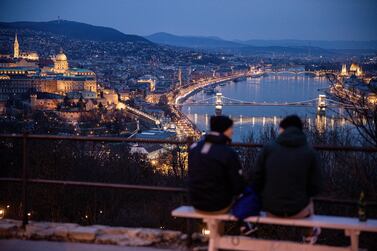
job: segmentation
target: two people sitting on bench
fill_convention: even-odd
[[[282,217],[303,218],[308,217],[314,213],[311,198],[321,192],[322,180],[317,153],[308,145],[306,137],[303,131],[303,125],[299,117],[294,114],[283,119],[279,126],[279,136],[264,147],[258,157],[257,161],[250,178],[252,188],[258,193],[261,198],[263,208],[269,217]],[[229,146],[233,133],[233,121],[225,116],[214,116],[210,120],[211,131],[205,135],[202,140],[192,145],[189,151],[189,165],[188,169],[189,193],[193,207],[200,212],[216,214],[229,212],[233,203],[245,189],[245,182],[242,176],[241,165],[237,153]],[[314,243],[321,229],[314,229],[305,235],[305,242]]]

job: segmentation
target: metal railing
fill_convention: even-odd
[[[69,186],[91,187],[98,188],[123,189],[163,192],[176,193],[186,193],[188,189],[180,187],[169,187],[112,183],[89,182],[66,180],[34,179],[28,177],[28,142],[31,140],[51,140],[55,141],[59,140],[72,141],[110,142],[137,143],[159,144],[182,145],[190,146],[193,142],[191,140],[183,141],[170,140],[140,139],[132,139],[116,137],[84,136],[69,136],[47,135],[23,134],[0,134],[0,139],[17,139],[22,140],[22,177],[18,178],[0,177],[0,182],[13,182],[22,183],[22,213],[23,225],[28,224],[28,209],[27,205],[28,201],[28,184],[45,184]],[[377,148],[371,147],[345,146],[315,145],[314,148],[318,150],[327,151],[358,152],[377,153]],[[319,197],[315,197],[314,201],[329,202],[339,204],[355,205],[358,201],[350,200],[344,200]],[[262,144],[240,143],[234,143],[231,145],[235,147],[254,148],[260,148],[264,146]],[[377,206],[377,202],[367,202],[368,205]]]

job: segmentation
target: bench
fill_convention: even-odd
[[[182,206],[172,211],[172,216],[186,218],[201,219],[206,223],[209,231],[209,251],[215,251],[219,249],[265,251],[269,250],[290,251],[294,250],[317,251],[356,251],[359,247],[359,236],[360,232],[377,232],[377,219],[369,219],[365,222],[361,222],[356,218],[334,216],[314,215],[308,218],[302,219],[294,219],[282,218],[266,217],[264,213],[257,217],[248,217],[245,221],[253,223],[291,226],[308,227],[319,227],[327,229],[331,229],[344,230],[346,236],[350,236],[351,245],[348,247],[338,247],[323,245],[313,245],[289,241],[267,240],[253,238],[241,236],[237,237],[237,242],[234,241],[234,236],[219,235],[219,223],[223,221],[236,221],[237,219],[230,214],[210,215],[199,213],[191,206]]]

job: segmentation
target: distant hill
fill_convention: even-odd
[[[247,45],[242,44],[234,42],[223,40],[219,38],[215,37],[210,37],[188,36],[179,36],[167,33],[161,32],[157,33],[144,37],[147,39],[155,43],[163,44],[181,47],[198,48],[207,49],[230,48],[236,48],[247,47]]]
[[[256,39],[244,41],[236,40],[232,42],[240,43],[245,45],[254,46],[272,46],[295,47],[302,47],[306,46],[315,47],[331,50],[377,50],[377,40],[365,41],[351,41],[339,40],[335,41],[317,40],[295,40],[291,39],[283,40],[260,40]]]
[[[78,22],[63,20],[54,20],[56,21],[40,22],[0,22],[0,28],[17,29],[28,29],[38,31],[49,32],[54,34],[63,35],[75,39],[85,40],[104,41],[131,42],[152,43],[141,36],[125,34],[115,29],[106,27],[96,26]]]
[[[167,33],[160,32],[145,37],[149,40],[155,43],[168,45],[173,46],[185,47],[199,49],[215,50],[218,51],[220,50],[224,52],[248,55],[263,54],[285,53],[290,54],[298,54],[305,55],[310,53],[312,54],[320,54],[324,55],[334,53],[321,48],[304,46],[300,45],[296,46],[263,45],[250,45],[245,42],[241,41],[229,41],[216,37],[183,36],[179,36]]]

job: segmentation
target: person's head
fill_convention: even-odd
[[[301,130],[303,130],[303,124],[300,118],[296,115],[291,115],[286,117],[280,122],[279,127],[279,132],[281,133],[286,129],[289,127],[295,127]]]
[[[216,132],[223,134],[229,138],[230,139],[232,139],[233,133],[233,120],[226,116],[212,116],[210,119],[210,130]]]

